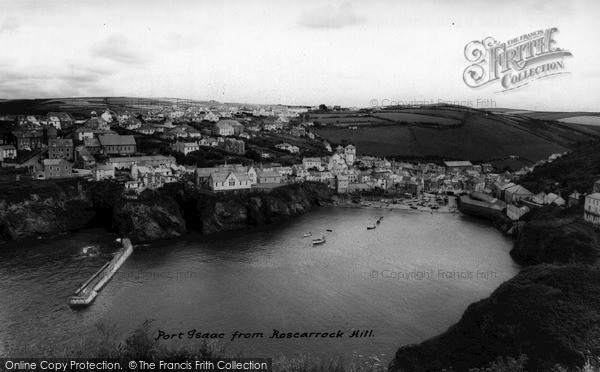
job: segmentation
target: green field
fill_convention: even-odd
[[[545,158],[551,154],[566,151],[577,144],[592,140],[590,134],[575,130],[560,123],[550,123],[526,121],[510,122],[500,116],[469,110],[462,126],[443,130],[421,126],[397,125],[361,128],[355,130],[320,128],[313,130],[333,143],[339,143],[345,140],[356,145],[358,153],[380,156],[403,156],[436,157],[449,159],[488,160],[504,159],[510,155],[519,155],[522,164],[527,164]]]
[[[413,113],[403,112],[389,112],[383,111],[375,114],[374,113],[375,117],[381,118],[398,122],[421,123],[427,123],[450,124],[459,124],[460,120],[453,119],[439,116],[433,116]]]

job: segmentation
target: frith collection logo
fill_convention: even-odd
[[[470,87],[475,88],[499,81],[502,88],[500,91],[506,91],[522,87],[537,79],[559,74],[565,73],[564,57],[573,56],[568,51],[558,48],[553,37],[558,31],[557,27],[544,30],[538,30],[502,43],[489,36],[481,41],[473,41],[466,45],[464,52],[465,58],[472,64],[466,68],[463,74],[464,82]]]

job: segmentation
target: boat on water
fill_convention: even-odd
[[[312,240],[312,244],[315,245],[317,245],[322,244],[326,242],[326,240],[324,236],[320,237],[322,238],[317,238]]]
[[[327,232],[332,232],[332,229],[326,229]]]
[[[312,234],[310,231],[309,232],[305,232],[303,235],[303,237],[310,237]]]
[[[381,222],[381,220],[377,220],[376,224],[379,225]]]
[[[376,227],[376,225],[371,225],[373,226],[367,226],[367,230],[375,229]]]

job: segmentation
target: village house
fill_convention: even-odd
[[[448,172],[451,173],[459,173],[466,170],[470,170],[473,168],[473,164],[469,161],[446,161],[448,162],[444,162]]]
[[[245,152],[245,144],[243,140],[239,140],[228,138],[224,140],[224,147],[225,151],[226,151],[237,154],[244,154]]]
[[[75,130],[75,134],[76,138],[80,141],[82,141],[87,138],[97,138],[102,135],[106,136],[111,135],[116,135],[118,134],[114,131],[110,130],[92,129],[84,127],[80,127]]]
[[[126,129],[131,130],[135,130],[142,127],[142,122],[138,119],[132,116],[128,116],[125,120],[121,121],[120,125]]]
[[[202,146],[217,147],[219,143],[217,140],[217,139],[210,137],[204,137],[206,138],[202,138],[199,142],[199,145]]]
[[[202,120],[212,122],[218,122],[220,118],[219,117],[219,116],[214,113],[210,111],[202,118]]]
[[[26,131],[13,131],[12,134],[14,139],[14,143],[16,147],[19,151],[23,150],[30,151],[42,148],[43,146],[43,135],[42,131],[34,130],[30,130]]]
[[[57,113],[48,113],[46,116],[46,122],[47,124],[52,126],[56,129],[62,129],[61,121],[59,117],[55,114]]]
[[[94,179],[94,180],[99,181],[107,179],[114,179],[115,177],[115,169],[113,165],[109,164],[97,164],[93,170],[92,172]]]
[[[275,166],[277,167],[273,167],[273,171],[278,172],[282,177],[286,177],[291,176],[293,172],[292,167],[286,166]]]
[[[566,204],[566,202],[563,198],[558,195],[554,193],[548,193],[546,199],[546,204],[555,204],[559,206],[562,206]]]
[[[530,209],[526,206],[518,207],[514,205],[510,204],[508,205],[507,206],[506,213],[509,218],[514,221],[515,220],[519,220],[525,213],[529,212]]]
[[[336,191],[339,193],[344,193],[348,192],[349,181],[347,176],[346,175],[338,174],[335,178],[335,183]]]
[[[137,150],[136,142],[132,135],[102,135],[98,138],[102,148],[103,154],[111,155],[116,154],[121,155],[125,155],[134,154]]]
[[[171,167],[161,166],[137,165],[133,165],[130,170],[131,178],[135,181],[141,181],[141,187],[153,190],[163,187],[167,183],[173,182],[176,180],[173,174],[173,171]]]
[[[138,164],[142,164],[154,166],[166,166],[170,167],[171,165],[176,164],[176,159],[172,156],[155,155],[153,156],[145,156],[123,157],[110,157],[106,163],[112,165],[117,169],[130,169],[133,165]]]
[[[493,186],[493,190],[495,195],[498,199],[505,200],[505,190],[511,187],[515,186],[515,184],[511,182],[505,183],[501,181],[496,181]]]
[[[156,130],[154,126],[146,124],[144,125],[143,125],[139,128],[135,130],[135,132],[143,134],[150,135],[154,134]]]
[[[308,158],[303,158],[302,161],[302,165],[307,169],[313,169],[322,170],[323,168],[321,158],[315,157],[312,157]]]
[[[50,139],[48,142],[48,158],[53,159],[64,159],[71,162],[74,158],[74,147],[72,139],[60,139]]]
[[[288,143],[281,143],[274,146],[277,147],[275,148],[282,150],[287,151],[291,153],[299,153],[299,148],[296,146],[292,145]]]
[[[585,196],[584,211],[584,219],[587,221],[592,223],[596,225],[600,225],[600,193],[596,192]]]
[[[575,205],[579,205],[582,194],[578,193],[576,189],[574,192],[569,195],[568,200],[568,207],[574,206]]]
[[[101,153],[102,147],[98,138],[85,138],[83,147],[85,147],[91,156],[92,155],[97,155]]]
[[[259,184],[277,184],[282,182],[281,180],[281,176],[278,172],[274,171],[268,171],[260,170],[261,169],[257,170],[257,180]]]
[[[198,151],[200,147],[198,143],[196,142],[179,142],[179,141],[174,144],[171,145],[171,149],[178,152],[182,153],[185,155],[195,151]]]
[[[521,200],[527,200],[532,198],[533,194],[522,186],[518,185],[513,186],[509,187],[504,190],[504,201],[510,204],[511,203],[517,202]]]
[[[600,193],[600,180],[596,180],[598,181],[595,181],[593,186],[592,193]]]
[[[0,161],[4,161],[6,159],[13,159],[17,157],[17,149],[12,145],[0,145]]]
[[[83,127],[90,129],[102,130],[106,130],[110,129],[108,122],[103,119],[104,118],[98,117],[92,117],[84,123]]]
[[[302,165],[296,164],[292,166],[292,173],[295,177],[305,179],[310,176],[310,174],[306,168]]]
[[[49,113],[59,118],[60,122],[61,128],[64,129],[72,127],[74,125],[74,121],[72,117],[66,112],[52,112],[54,113]]]
[[[90,169],[94,167],[96,163],[94,156],[93,156],[83,149],[81,150],[83,151],[78,151],[78,154],[76,162],[74,165],[75,168],[75,165],[80,168],[86,169]]]
[[[70,178],[72,175],[72,164],[64,159],[44,159],[42,162],[43,167],[43,171],[37,175],[37,178],[43,179],[47,179]]]
[[[214,135],[221,136],[233,136],[234,134],[234,130],[233,126],[229,123],[231,121],[229,120],[222,120],[214,125],[213,128],[212,132]]]
[[[211,190],[216,191],[227,191],[249,189],[251,188],[251,181],[246,172],[224,171],[220,171],[211,173],[208,179],[208,185]]]
[[[297,137],[305,137],[306,135],[306,129],[302,126],[296,126],[298,127],[294,127],[290,130],[290,134]]]

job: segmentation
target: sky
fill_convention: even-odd
[[[394,102],[427,101],[461,102],[474,107],[494,106],[536,110],[569,111],[599,111],[600,83],[600,27],[597,19],[600,14],[600,1],[513,0],[497,1],[375,1],[293,1],[259,0],[254,1],[66,0],[0,0],[0,99],[105,96],[166,97],[262,104],[316,105],[321,104],[366,107]],[[463,72],[471,63],[465,57],[465,46],[472,41],[492,37],[501,42],[538,30],[558,27],[554,38],[557,46],[573,54],[564,59],[566,73],[537,80],[521,88],[503,92],[499,82],[472,89],[463,82]]]

